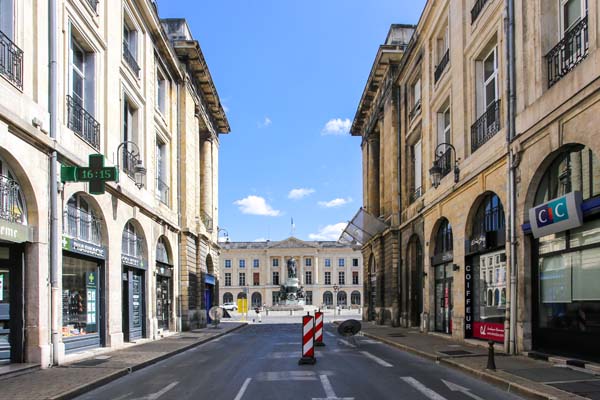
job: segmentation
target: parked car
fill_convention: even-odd
[[[226,310],[231,311],[237,311],[237,306],[235,303],[231,302],[227,302],[220,305],[220,307]]]

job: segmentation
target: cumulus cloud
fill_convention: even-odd
[[[311,188],[299,188],[295,189],[292,189],[288,194],[288,198],[291,199],[297,200],[305,197],[315,192],[315,190]]]
[[[272,123],[272,121],[268,116],[266,117],[265,117],[263,121],[258,123],[258,127],[261,128],[269,127]]]
[[[238,206],[240,211],[244,214],[256,215],[265,216],[278,216],[282,213],[278,210],[274,210],[266,201],[263,197],[252,195],[250,195],[245,198],[235,201],[234,204]]]
[[[339,238],[342,232],[345,228],[347,224],[343,222],[339,223],[325,226],[318,231],[318,233],[313,233],[309,234],[309,239],[312,240],[324,240],[322,241],[328,240],[337,241]]]
[[[322,135],[344,135],[349,133],[351,126],[351,121],[348,119],[334,118],[327,122],[322,130]]]
[[[350,197],[345,199],[343,198],[336,198],[332,200],[328,201],[319,201],[318,204],[322,207],[328,208],[341,207],[353,201]]]

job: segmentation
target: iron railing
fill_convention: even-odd
[[[97,12],[97,6],[99,2],[99,0],[87,0],[87,2],[94,11],[95,12]]]
[[[0,175],[0,219],[6,221],[23,224],[25,221],[24,208],[22,202],[20,185],[14,180],[6,176]]]
[[[122,153],[123,161],[122,165],[123,169],[130,178],[135,179],[135,167],[140,164],[141,160],[139,153],[130,150],[126,148],[123,148]]]
[[[409,117],[411,121],[413,119],[420,113],[421,109],[421,100],[418,100],[415,104],[410,112]]]
[[[441,169],[441,177],[445,176],[450,172],[452,168],[451,163],[452,149],[451,147],[447,147],[447,149],[443,152],[439,154],[438,153],[438,157],[435,162]]]
[[[122,238],[122,246],[121,253],[125,255],[138,258],[142,256],[142,239],[132,230],[127,229],[123,231]]]
[[[487,110],[477,120],[471,127],[471,154],[479,148],[495,135],[500,129],[500,101],[499,99],[488,106]]]
[[[129,48],[128,42],[124,41],[123,42],[123,57],[129,66],[134,72],[136,76],[140,76],[139,75],[140,68],[136,60],[136,58],[132,53]]]
[[[0,31],[0,74],[15,86],[21,90],[23,89],[23,52],[7,35]]]
[[[418,187],[411,192],[409,196],[409,202],[412,203],[422,196],[422,187]]]
[[[488,0],[476,0],[474,5],[471,11],[472,24],[473,24],[480,14],[486,4]]]
[[[547,62],[548,82],[548,87],[552,86],[565,76],[587,56],[589,48],[588,31],[588,19],[587,14],[582,20],[566,32],[563,38],[545,57]]]
[[[447,49],[444,55],[441,59],[438,65],[436,66],[434,76],[435,83],[437,83],[447,66],[449,62],[449,49]]]
[[[67,95],[68,116],[68,120],[67,124],[69,129],[73,130],[76,134],[96,149],[100,151],[100,125],[90,113],[86,111],[80,103],[74,97]]]
[[[163,181],[159,178],[156,178],[156,194],[158,199],[163,203],[168,206],[169,204],[169,186]]]
[[[66,210],[63,215],[63,233],[69,236],[80,240],[98,245],[102,245],[101,222],[94,214],[72,205],[68,205]]]

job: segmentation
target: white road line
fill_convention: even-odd
[[[356,346],[343,339],[339,339],[339,343],[340,342],[345,345],[352,348],[356,348]]]
[[[326,375],[320,375],[320,379],[327,398],[335,398],[337,397]]]
[[[401,377],[401,379],[407,383],[427,397],[428,399],[433,400],[447,400],[446,398],[440,395],[434,391],[425,386],[417,380],[411,377]]]
[[[234,400],[241,400],[251,380],[251,378],[247,378],[244,382],[237,395]]]
[[[380,365],[386,367],[393,367],[393,365],[381,359],[366,351],[361,351],[362,354],[376,362]]]
[[[159,391],[155,393],[150,394],[140,398],[134,399],[132,400],[156,400],[164,394],[171,390],[172,388],[176,386],[179,382],[175,381],[165,387]]]
[[[336,335],[330,332],[326,331],[325,330],[325,334],[331,337],[335,337]]]

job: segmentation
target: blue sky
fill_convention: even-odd
[[[295,224],[295,237],[306,240],[337,240],[340,228],[350,219],[362,204],[362,167],[359,137],[352,137],[347,132],[352,121],[378,47],[383,42],[392,23],[417,23],[426,0],[230,0],[226,1],[158,0],[160,17],[183,17],[187,19],[194,36],[200,43],[231,126],[231,134],[220,136],[219,226],[226,229],[232,241],[279,240],[290,237],[292,217]]]

